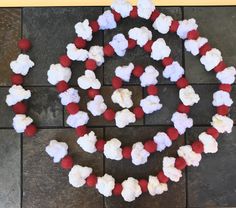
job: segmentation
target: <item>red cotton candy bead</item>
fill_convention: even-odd
[[[201,141],[197,140],[198,141],[193,142],[191,146],[192,146],[192,150],[196,153],[202,154],[201,153],[203,152],[204,148],[203,143]]]
[[[93,89],[91,88],[87,90],[87,94],[90,99],[94,99],[96,95],[99,95],[100,93],[98,89]]]
[[[132,49],[136,47],[137,43],[137,41],[133,39],[129,38],[128,41],[128,49]]]
[[[158,91],[158,89],[155,85],[151,85],[147,87],[147,93],[150,95],[157,95]]]
[[[153,22],[157,19],[160,14],[160,12],[159,11],[155,9],[152,13],[150,17],[150,20]]]
[[[172,33],[177,31],[179,26],[179,22],[177,20],[173,20],[170,27],[170,32],[172,32]]]
[[[92,29],[92,32],[95,33],[99,31],[100,27],[97,21],[95,20],[93,21],[89,21],[89,25]]]
[[[226,116],[229,112],[229,107],[225,105],[220,105],[222,106],[218,106],[217,109],[217,114],[224,116]]]
[[[61,93],[62,92],[66,91],[69,87],[68,83],[64,81],[59,81],[61,82],[58,82],[56,86],[57,92]]]
[[[86,69],[91,70],[95,70],[97,67],[96,61],[92,59],[87,59],[85,63],[85,65]]]
[[[114,189],[112,191],[113,195],[117,196],[121,195],[121,193],[123,189],[122,185],[120,183],[116,183]]]
[[[73,166],[73,158],[69,155],[65,156],[61,161],[60,164],[62,168],[67,170],[72,168]]]
[[[30,137],[34,136],[36,134],[37,130],[36,126],[33,124],[29,124],[31,125],[27,126],[24,132],[25,136]]]
[[[97,181],[97,179],[96,175],[92,174],[90,175],[86,178],[86,185],[89,187],[94,187],[96,185]]]
[[[144,193],[148,191],[148,181],[145,179],[140,179],[139,182],[139,186],[141,187],[141,191]]]
[[[131,154],[132,148],[128,146],[126,146],[122,148],[122,152],[123,158],[128,159],[132,158],[131,157]]]
[[[16,104],[12,106],[12,109],[15,114],[26,114],[27,110],[27,105],[26,104],[22,102],[20,102],[16,103]]]
[[[108,44],[103,47],[103,51],[105,56],[110,57],[114,55],[114,51],[113,47],[109,44]]]
[[[115,77],[112,78],[112,85],[114,89],[117,89],[122,87],[122,80],[120,78],[115,76]]]
[[[232,88],[233,87],[229,84],[220,84],[219,89],[227,92],[231,92]]]
[[[152,52],[152,48],[153,42],[152,40],[148,40],[146,44],[143,46],[145,52],[146,51],[147,53],[151,53]]]
[[[103,152],[104,148],[104,146],[106,143],[106,141],[102,139],[101,139],[97,140],[97,141],[95,145],[96,148],[98,152]]]
[[[188,80],[185,78],[184,77],[180,78],[179,80],[177,80],[176,84],[178,88],[184,88],[189,85]]]
[[[136,65],[133,70],[132,73],[135,77],[139,78],[144,72],[144,70],[142,66]]]
[[[137,6],[133,6],[133,8],[130,13],[130,18],[134,19],[138,17],[137,8]]]
[[[66,106],[66,110],[69,114],[73,114],[71,115],[75,114],[80,110],[78,104],[76,103],[70,103]]]
[[[177,110],[179,111],[177,112],[184,113],[188,114],[190,111],[190,107],[188,106],[183,105],[185,104],[180,103]]]
[[[206,54],[206,53],[212,49],[211,45],[208,43],[207,43],[203,45],[199,50],[200,55],[202,56]]]
[[[149,140],[145,142],[144,145],[144,149],[150,153],[152,153],[156,152],[157,146],[157,145],[153,140]]]
[[[158,179],[160,183],[166,183],[170,180],[169,179],[167,176],[165,176],[163,171],[160,171],[157,176]]]
[[[84,40],[84,39],[80,37],[76,37],[74,40],[74,42],[75,46],[79,49],[87,47],[86,46],[86,40]]]
[[[199,32],[196,30],[191,30],[193,31],[189,31],[187,35],[187,38],[190,40],[194,40],[198,39],[199,35]]]
[[[19,85],[23,84],[24,78],[22,75],[18,74],[12,74],[11,77],[11,83],[14,85]]]
[[[121,20],[121,15],[114,10],[111,10],[111,11],[114,16],[115,21],[118,22]]]
[[[68,56],[66,55],[61,55],[59,58],[59,60],[60,64],[64,67],[70,67],[72,63],[72,62]]]
[[[31,48],[31,43],[29,39],[23,38],[22,39],[18,41],[18,48],[23,51],[26,52],[30,50]]]
[[[114,120],[115,116],[115,112],[111,109],[107,109],[103,114],[104,119],[108,121],[110,121]]]
[[[143,111],[142,107],[138,106],[133,109],[133,113],[134,113],[136,118],[138,119],[142,119],[144,115],[144,111]]]
[[[210,127],[208,128],[206,133],[210,135],[216,139],[219,137],[219,132],[217,131],[218,130],[213,127]]]
[[[162,61],[162,65],[165,67],[172,64],[174,60],[172,59],[174,58],[169,57],[165,57]]]
[[[80,126],[76,128],[76,132],[77,136],[81,137],[85,135],[86,133],[87,135],[88,130],[86,126]]]
[[[181,157],[177,157],[179,158],[176,158],[175,163],[175,167],[180,170],[183,170],[186,166],[187,165],[185,160]]]
[[[178,138],[179,134],[176,128],[172,127],[171,127],[167,129],[167,134],[172,141],[176,140]]]
[[[226,67],[227,69],[227,65],[223,62],[225,61],[221,61],[214,69],[214,70],[216,73],[219,72],[223,71]]]

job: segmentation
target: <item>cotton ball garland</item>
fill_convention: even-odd
[[[70,103],[79,103],[80,99],[80,97],[78,93],[78,92],[79,91],[74,88],[70,88],[65,91],[59,94],[59,96],[61,99],[61,104],[65,106],[69,104]]]
[[[104,176],[100,177],[97,178],[97,182],[96,187],[101,194],[107,197],[112,195],[112,190],[114,189],[115,185],[115,181],[113,177],[111,175],[105,174]]]
[[[85,134],[84,136],[78,138],[77,143],[83,150],[87,152],[92,153],[96,152],[96,148],[95,143],[96,145],[97,139],[95,134],[92,130],[89,134]]]
[[[157,77],[159,76],[159,72],[152,66],[150,65],[146,67],[145,66],[145,70],[144,73],[140,76],[141,86],[144,87],[151,85],[156,85],[158,82]]]
[[[147,161],[148,156],[149,158],[150,153],[144,149],[144,145],[140,142],[138,142],[133,144],[131,153],[132,163],[136,165],[140,165],[146,163]]]
[[[165,192],[166,191],[168,191],[168,188],[166,183],[160,183],[160,182],[156,176],[149,176],[148,185],[147,187],[149,192],[151,196],[159,195]]]
[[[170,147],[172,144],[172,142],[168,135],[164,132],[159,132],[154,136],[153,141],[154,139],[155,143],[157,143],[157,151],[161,151],[160,152],[164,150],[166,147]]]
[[[162,108],[162,104],[160,104],[160,100],[158,96],[150,95],[140,101],[140,105],[142,108],[144,112],[144,113],[149,114],[150,114],[156,111],[161,109]]]
[[[88,54],[88,58],[91,59],[95,60],[97,65],[97,66],[101,66],[104,62],[104,56],[103,47],[99,46],[93,46],[91,47],[90,48]]]
[[[88,57],[88,51],[84,49],[79,49],[74,45],[76,44],[71,43],[69,44],[68,44],[66,48],[67,50],[67,55],[71,60],[76,61],[85,61]]]
[[[134,67],[133,63],[129,63],[131,64],[124,66],[120,66],[116,67],[115,71],[115,75],[120,78],[124,81],[129,82],[130,80],[131,74],[134,68]]]
[[[196,30],[198,27],[197,23],[196,25],[196,20],[192,18],[188,20],[179,21],[179,26],[177,30],[177,34],[180,38],[185,39],[187,38],[187,35],[189,31]]]
[[[75,128],[79,126],[82,126],[88,123],[89,118],[87,113],[82,111],[78,111],[80,112],[75,113],[77,114],[69,115],[66,121],[67,124],[71,127]]]
[[[128,33],[129,38],[130,38],[137,41],[137,44],[141,47],[143,47],[148,41],[152,39],[152,33],[147,27],[143,26],[139,28],[137,27],[130,29]]]
[[[171,180],[175,182],[178,182],[182,176],[181,170],[178,170],[175,166],[175,160],[177,160],[173,157],[164,157],[163,162],[163,169],[164,175],[168,177]]]
[[[229,67],[227,68],[226,68],[222,71],[217,73],[216,76],[219,81],[223,84],[233,84],[235,81],[236,72],[235,67]]]
[[[82,76],[78,78],[77,82],[80,88],[86,90],[90,88],[96,89],[100,89],[101,88],[101,84],[99,80],[97,79],[96,78],[95,74],[94,72],[90,70],[86,70],[85,73],[85,75],[82,75]]]
[[[204,132],[199,135],[199,140],[203,143],[204,147],[204,153],[216,153],[218,150],[218,143],[217,143],[215,138],[214,138],[210,135]]]
[[[130,90],[122,88],[118,88],[120,89],[116,89],[113,93],[111,97],[111,98],[113,102],[113,103],[117,103],[118,104],[123,108],[129,108],[133,106],[133,102],[131,96],[132,96],[132,92]]]
[[[199,102],[200,98],[198,94],[196,94],[192,86],[188,85],[190,86],[188,86],[184,88],[180,89],[179,93],[179,97],[181,101],[182,101],[185,106],[193,106],[194,104]]]
[[[112,41],[109,42],[109,43],[114,49],[115,53],[119,56],[121,56],[121,57],[125,55],[126,51],[126,50],[128,47],[128,42],[124,35],[121,33],[118,34],[114,36],[113,37]]]
[[[208,39],[201,37],[197,38],[199,39],[194,40],[190,39],[192,40],[185,40],[184,44],[186,51],[193,53],[191,54],[195,56],[199,54],[199,50],[202,46],[208,42]]]
[[[152,58],[157,61],[164,59],[164,58],[169,56],[171,52],[171,49],[166,44],[165,40],[162,38],[160,38],[153,42],[151,49],[152,49],[151,55],[151,59]]]
[[[25,131],[26,127],[30,125],[33,121],[31,118],[26,116],[27,115],[21,114],[16,114],[13,119],[13,127],[16,131],[18,133],[23,133]]]
[[[124,0],[116,0],[112,2],[111,7],[114,10],[122,16],[122,18],[128,17],[133,8],[131,4],[128,1]]]
[[[117,27],[116,20],[115,22],[114,16],[110,10],[105,11],[102,15],[99,16],[97,21],[99,25],[101,31],[102,30],[113,29]]]
[[[135,116],[136,115],[127,109],[123,109],[123,110],[116,112],[115,117],[116,126],[119,128],[123,128],[131,123],[134,123],[136,121]]]
[[[101,95],[97,95],[93,98],[95,99],[90,101],[87,103],[87,109],[91,112],[93,116],[99,116],[103,114],[107,108],[107,106],[104,102],[104,100],[102,96]]]
[[[224,132],[230,133],[232,132],[233,124],[233,120],[226,116],[218,115],[220,114],[215,114],[212,118],[212,120],[211,125],[220,133],[226,133]]]
[[[191,128],[193,125],[193,120],[190,118],[188,118],[187,114],[183,113],[175,112],[172,116],[171,120],[174,124],[174,126],[178,131],[180,135],[184,134],[187,128]]]
[[[233,100],[231,98],[229,93],[222,90],[218,90],[220,91],[216,91],[213,95],[213,103],[212,101],[213,106],[219,107],[217,106],[225,105],[229,107],[233,104]]]
[[[104,146],[104,155],[107,157],[105,158],[116,160],[121,160],[123,156],[122,155],[121,143],[118,139],[114,138],[109,141],[108,140]]]
[[[184,70],[180,64],[178,62],[174,61],[173,63],[165,67],[164,71],[163,72],[163,76],[166,78],[171,78],[169,79],[173,82],[176,82],[178,80],[182,77],[183,74],[184,76]]]
[[[173,19],[171,16],[167,16],[162,13],[156,18],[156,19],[154,23],[153,24],[153,28],[157,30],[159,32],[163,34],[164,34],[168,33]]]
[[[145,19],[149,19],[152,13],[155,9],[155,6],[151,0],[138,0],[137,5],[137,10],[138,16]]]
[[[80,37],[85,40],[90,41],[91,41],[92,37],[92,29],[89,25],[89,23],[88,19],[86,19],[82,22],[78,22],[75,26],[75,32],[76,32],[78,37]]]

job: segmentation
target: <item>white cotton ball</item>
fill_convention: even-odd
[[[157,30],[159,32],[163,34],[167,34],[169,31],[173,18],[170,16],[166,16],[165,14],[161,13],[156,19],[153,24],[153,28]]]
[[[71,76],[72,73],[70,68],[66,67],[64,67],[60,64],[54,64],[50,65],[50,68],[47,73],[48,78],[48,82],[53,85],[56,85],[58,82],[63,81],[68,82],[70,80]]]
[[[138,165],[145,164],[147,161],[148,156],[149,158],[150,153],[144,149],[144,145],[140,142],[136,142],[138,143],[134,143],[132,147],[131,155],[132,161],[133,164]]]
[[[9,93],[6,97],[6,102],[8,106],[11,106],[16,104],[17,103],[30,98],[31,97],[31,93],[30,90],[26,90],[20,85],[14,85],[9,89]]]
[[[179,21],[179,26],[177,30],[177,34],[180,38],[185,39],[187,38],[188,31],[189,32],[193,30],[196,30],[198,27],[197,23],[196,25],[196,20],[192,18],[188,20]]]
[[[88,123],[89,118],[87,113],[82,111],[78,111],[76,114],[70,115],[68,117],[66,121],[66,122],[70,127],[77,128],[78,126],[82,126]]]
[[[130,39],[136,40],[137,44],[141,47],[143,47],[148,41],[152,39],[152,33],[147,27],[143,26],[139,28],[137,27],[135,27],[129,30],[128,34]]]
[[[161,151],[160,152],[164,150],[166,147],[170,147],[172,144],[172,142],[168,135],[164,132],[158,132],[154,137],[153,139],[154,141],[157,145],[157,151]]]
[[[216,153],[218,150],[218,144],[215,138],[214,138],[210,135],[204,132],[199,135],[199,140],[203,143],[204,147],[204,153]]]
[[[166,191],[168,191],[168,188],[166,183],[160,183],[157,177],[155,176],[149,176],[148,186],[147,187],[149,192],[151,196],[159,195],[165,192]]]
[[[174,127],[179,131],[177,132],[181,135],[184,134],[187,128],[191,128],[193,125],[193,120],[190,118],[188,118],[188,115],[184,113],[175,112],[172,116],[171,120],[174,124]]]
[[[142,192],[141,188],[139,184],[138,180],[132,177],[129,177],[128,179],[122,182],[122,186],[123,188],[121,194],[124,200],[128,202],[134,201],[135,199],[136,198],[140,196]]]
[[[84,49],[79,49],[74,45],[76,44],[70,43],[66,46],[67,51],[67,55],[71,60],[76,61],[85,61],[88,57],[88,51]]]
[[[131,74],[134,68],[134,67],[133,63],[129,63],[131,64],[124,66],[120,66],[116,67],[115,71],[115,75],[120,78],[124,81],[129,82],[130,80]]]
[[[164,59],[165,57],[169,57],[169,56],[171,52],[171,50],[169,46],[167,46],[165,40],[162,38],[160,38],[153,42],[151,49],[152,49],[151,56],[151,58],[157,61]]]
[[[171,78],[169,79],[173,82],[175,82],[179,79],[184,75],[184,70],[181,65],[177,62],[175,61],[170,65],[166,66],[163,72],[163,77],[167,78]]]
[[[91,153],[93,153],[97,151],[96,148],[95,143],[96,145],[97,139],[97,138],[94,132],[92,130],[90,133],[86,134],[83,136],[78,138],[77,143],[84,151]]]
[[[104,102],[104,100],[102,96],[100,95],[96,95],[94,99],[94,100],[89,101],[87,104],[87,109],[91,112],[93,116],[99,116],[103,114],[106,110],[107,109],[107,105]]]
[[[101,66],[104,62],[104,56],[103,47],[99,46],[93,46],[91,47],[90,48],[88,54],[88,58],[91,59],[95,60],[97,65],[97,66]]]
[[[123,128],[131,123],[134,123],[136,121],[135,114],[133,113],[127,109],[122,109],[124,110],[118,111],[116,112],[115,117],[116,126],[119,128]]]
[[[192,86],[190,85],[186,86],[186,87],[179,90],[179,97],[181,101],[182,101],[184,105],[189,106],[193,106],[194,104],[199,102],[200,98],[198,94],[196,94]]]
[[[111,5],[111,8],[121,15],[122,17],[123,18],[128,17],[133,8],[132,6],[128,1],[124,0],[114,0]]]
[[[118,139],[114,138],[109,141],[108,140],[104,146],[104,154],[106,157],[106,158],[114,160],[121,160],[123,156],[122,155],[121,143]]]
[[[51,140],[49,144],[45,149],[45,150],[49,156],[53,158],[53,162],[55,163],[59,163],[61,160],[62,159],[68,154],[68,145],[64,142],[59,142],[56,140]]]
[[[235,67],[230,67],[226,68],[222,71],[217,73],[216,76],[219,81],[223,84],[233,84],[235,82],[235,78],[236,72]]]
[[[102,30],[113,29],[117,27],[116,20],[115,22],[114,16],[110,10],[105,11],[102,15],[99,16],[97,21],[99,25],[101,31]]]
[[[85,75],[80,76],[77,80],[78,86],[82,89],[86,90],[90,88],[96,89],[100,89],[101,88],[101,84],[99,80],[97,79],[95,74],[94,72],[90,70],[86,70],[85,73]]]
[[[193,151],[191,146],[189,145],[184,145],[186,146],[181,146],[178,150],[177,152],[179,157],[181,157],[185,160],[187,165],[189,166],[193,165],[191,166],[199,166],[199,163],[202,157],[201,154],[196,153]]]
[[[80,97],[78,93],[78,92],[79,91],[74,88],[70,88],[65,91],[59,94],[59,96],[61,99],[61,104],[65,106],[69,104],[70,103],[79,103],[80,99]]]
[[[222,90],[218,90],[220,91],[216,91],[213,95],[213,103],[212,101],[213,106],[219,107],[217,106],[225,105],[229,107],[233,104],[233,100],[231,98],[229,93]]]
[[[112,194],[112,190],[114,189],[115,185],[115,180],[111,175],[105,174],[104,176],[100,177],[97,178],[97,182],[96,187],[98,189],[99,193],[100,193],[106,197],[111,196]]]
[[[86,183],[86,179],[92,172],[92,168],[80,166],[81,165],[74,165],[70,171],[68,177],[69,175],[69,182],[73,187],[78,188],[82,186]]]
[[[13,127],[17,133],[23,133],[25,131],[26,127],[30,125],[33,121],[31,118],[26,116],[27,115],[21,114],[16,114],[13,119]]]
[[[132,96],[132,92],[130,90],[122,88],[118,88],[120,89],[116,89],[113,93],[111,97],[111,98],[113,102],[113,103],[117,103],[118,104],[123,108],[129,108],[133,106],[133,102],[131,96]]]
[[[181,170],[177,169],[175,166],[175,160],[177,160],[173,157],[164,157],[163,160],[163,169],[164,175],[168,177],[171,180],[175,182],[178,182],[182,176]]]
[[[149,19],[152,13],[155,9],[155,5],[153,4],[152,0],[138,0],[137,4],[137,8],[138,16],[145,19]]]
[[[118,56],[122,56],[121,57],[125,55],[126,51],[126,50],[128,47],[128,42],[124,35],[121,33],[118,34],[114,36],[113,37],[112,41],[109,42],[109,43],[113,48],[115,52]]]
[[[222,60],[221,52],[217,49],[213,48],[200,58],[200,62],[204,65],[206,70],[209,71],[210,71],[219,64]]]
[[[159,72],[152,66],[150,65],[146,67],[144,73],[140,76],[141,86],[144,87],[151,85],[156,85],[158,82],[157,77],[159,76]]]
[[[82,22],[78,22],[75,26],[75,32],[76,32],[78,37],[80,37],[85,40],[90,41],[91,41],[92,37],[92,29],[89,25],[89,23],[88,19],[86,19]]]
[[[198,39],[194,40],[185,40],[184,44],[186,51],[193,53],[191,54],[195,56],[199,54],[199,50],[204,44],[208,42],[208,39],[207,39],[203,37],[199,37]]]
[[[215,114],[212,118],[212,120],[211,125],[215,128],[216,128],[219,133],[226,133],[224,132],[230,133],[232,132],[233,124],[233,120],[226,116],[218,115],[220,114]]]
[[[150,95],[145,98],[141,100],[140,101],[140,105],[142,108],[145,114],[150,114],[156,111],[161,109],[162,107],[162,103],[161,105],[160,100],[158,96]]]

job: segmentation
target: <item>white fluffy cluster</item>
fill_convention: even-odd
[[[210,135],[204,132],[199,135],[199,140],[203,143],[204,147],[204,153],[216,153],[218,150],[218,144],[215,138],[214,138]]]
[[[162,38],[160,38],[153,42],[151,49],[152,49],[151,55],[151,59],[152,58],[157,61],[164,59],[164,58],[169,56],[171,52],[171,50],[169,46],[167,46],[165,40]]]
[[[217,106],[225,105],[230,107],[233,103],[233,100],[231,98],[229,93],[222,90],[220,90],[216,91],[213,95],[213,103],[212,101],[213,106],[219,107]]]
[[[130,90],[122,88],[118,88],[120,89],[116,89],[113,93],[111,97],[111,98],[113,102],[113,103],[117,103],[118,104],[123,108],[129,108],[133,106],[133,102],[131,98],[132,94],[132,92]]]
[[[159,76],[159,72],[152,66],[150,65],[146,67],[145,66],[145,70],[144,73],[140,76],[141,86],[144,87],[151,85],[156,85],[158,82],[157,77]]]
[[[86,90],[90,88],[96,89],[100,89],[101,88],[101,84],[99,80],[97,79],[95,74],[94,72],[90,70],[86,70],[84,75],[80,76],[77,80],[77,82],[80,88]]]
[[[65,106],[69,104],[70,103],[79,103],[80,99],[80,97],[78,93],[78,92],[79,91],[74,88],[70,88],[65,91],[59,94],[59,96],[61,99],[61,104]]]
[[[215,114],[212,118],[212,120],[211,125],[215,128],[216,128],[218,132],[223,133],[228,132],[226,133],[230,133],[232,132],[233,124],[233,120],[226,116],[218,115],[220,114]]]
[[[30,90],[26,90],[20,85],[14,85],[9,89],[9,93],[6,97],[6,102],[8,106],[10,106],[15,105],[15,104],[31,97],[31,93]]]
[[[199,50],[204,44],[208,42],[208,39],[207,39],[203,37],[199,37],[198,39],[194,40],[185,40],[184,44],[186,51],[193,53],[191,54],[195,56],[199,54]]]
[[[29,125],[34,121],[31,118],[26,116],[27,115],[22,114],[18,114],[14,116],[13,121],[13,127],[17,133],[23,133],[28,125]]]
[[[73,128],[78,128],[76,127],[80,126],[84,125],[88,123],[89,118],[87,113],[82,111],[78,111],[76,114],[70,115],[68,117],[66,121],[66,122],[69,126]]]
[[[210,50],[211,51],[206,52],[206,54],[200,58],[200,62],[204,65],[206,70],[209,71],[210,71],[219,64],[222,60],[221,52],[217,49],[214,48]]]
[[[138,16],[145,19],[149,19],[152,13],[155,9],[155,5],[153,4],[152,0],[138,0],[137,4],[137,8]]]
[[[89,23],[88,19],[86,19],[82,22],[78,22],[75,26],[75,32],[76,32],[78,37],[80,37],[85,40],[90,41],[92,38],[92,29],[89,25]]]
[[[62,65],[58,63],[59,64],[54,64],[50,65],[50,68],[47,73],[48,78],[48,82],[53,85],[56,85],[58,82],[63,81],[68,82],[70,80],[71,76],[72,72],[71,74],[71,69],[67,67],[63,67]]]
[[[171,121],[173,122],[174,126],[178,131],[180,135],[184,134],[187,128],[191,128],[193,125],[193,121],[190,117],[189,119],[188,116],[186,113],[182,113],[176,112],[172,115]]]
[[[156,111],[161,109],[162,107],[162,103],[161,105],[160,100],[158,96],[150,95],[145,98],[141,100],[140,101],[140,105],[142,108],[145,114],[150,114]]]
[[[117,27],[116,20],[115,22],[114,16],[110,10],[105,11],[102,15],[99,16],[97,21],[98,21],[99,26],[100,30],[102,30],[113,29]]]
[[[99,46],[93,46],[91,47],[90,48],[88,54],[88,58],[91,59],[95,60],[97,65],[97,66],[101,66],[104,62],[104,56],[103,47]]]
[[[128,34],[130,39],[136,40],[137,44],[141,47],[143,47],[148,41],[152,39],[152,33],[147,27],[143,26],[139,28],[137,27],[135,27],[129,30]]]
[[[148,187],[147,187],[149,192],[151,196],[158,195],[159,195],[165,192],[166,191],[168,191],[168,188],[166,183],[160,183],[157,177],[155,176],[149,176]]]
[[[156,19],[153,24],[153,28],[157,30],[159,32],[163,34],[167,34],[169,31],[173,18],[170,16],[166,16],[165,14],[161,13]]]
[[[131,112],[131,111],[127,109],[122,109],[124,110],[118,111],[116,112],[115,117],[116,126],[119,128],[123,128],[131,123],[134,123],[136,121],[135,114]]]
[[[184,73],[184,70],[182,66],[179,66],[181,65],[177,62],[175,61],[170,65],[166,66],[163,72],[163,76],[166,78],[171,78],[169,79],[173,82],[175,82],[180,78],[181,78]]]
[[[216,76],[219,81],[223,84],[233,84],[235,81],[236,72],[235,67],[229,67],[227,68],[226,68],[222,71],[217,73]]]
[[[95,99],[90,101],[87,103],[87,108],[91,113],[94,116],[99,116],[105,112],[107,108],[107,106],[104,101],[103,97],[101,95],[97,95],[93,98]]]
[[[68,154],[68,145],[64,142],[59,142],[56,140],[51,140],[49,144],[45,149],[45,150],[49,156],[53,158],[53,162],[55,163],[59,163],[61,160],[62,159]]]
[[[90,133],[86,134],[83,136],[78,138],[77,143],[83,150],[87,152],[92,153],[96,152],[96,147],[95,145],[97,141],[97,138],[94,132],[92,130]]]
[[[106,157],[106,158],[114,160],[121,160],[123,156],[122,155],[121,143],[118,139],[114,138],[109,141],[108,140],[104,146],[104,154]]]
[[[122,56],[121,57],[125,55],[126,51],[126,50],[128,47],[128,42],[124,35],[121,33],[118,34],[114,36],[113,37],[112,41],[109,42],[109,43],[113,48],[115,52],[118,56]]]
[[[160,152],[164,150],[166,147],[170,147],[172,144],[172,142],[168,135],[164,132],[158,132],[154,137],[153,139],[154,141],[157,145],[157,151],[161,151]]]
[[[114,0],[111,5],[111,8],[121,15],[122,17],[123,18],[128,17],[133,8],[132,6],[128,1],[124,0]]]
[[[67,51],[67,55],[71,60],[76,61],[85,61],[88,57],[88,51],[84,49],[79,49],[74,45],[76,44],[70,43],[66,46]]]
[[[116,67],[115,71],[115,75],[120,78],[124,81],[129,82],[131,76],[132,70],[133,72],[134,67],[133,63],[129,63],[129,65],[121,66]]]
[[[168,177],[171,180],[175,182],[178,182],[182,176],[181,170],[177,169],[175,166],[175,160],[177,160],[173,157],[164,157],[163,160],[163,169],[164,175]]]
[[[196,94],[192,86],[190,85],[189,85],[184,88],[180,89],[179,93],[179,97],[181,101],[182,101],[184,105],[189,106],[193,106],[194,104],[199,102],[200,98],[198,94]]]
[[[196,30],[198,27],[197,23],[196,25],[196,20],[192,18],[188,20],[179,21],[179,26],[177,30],[177,34],[180,38],[185,39],[187,38],[188,31],[189,32],[193,30]]]
[[[121,194],[125,201],[130,202],[135,200],[135,198],[139,197],[141,194],[142,193],[141,188],[139,185],[139,184],[138,180],[132,177],[129,177],[128,179],[122,182],[122,186],[123,188]]]
[[[133,144],[131,153],[132,163],[136,165],[140,165],[146,163],[147,161],[148,156],[149,158],[150,153],[144,149],[144,145],[140,142],[138,142]]]
[[[100,177],[97,178],[97,182],[96,187],[98,189],[99,193],[100,193],[106,197],[111,196],[112,194],[112,190],[114,189],[115,185],[115,180],[111,175],[105,174],[104,176]]]

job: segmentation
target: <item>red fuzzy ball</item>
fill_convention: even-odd
[[[160,14],[160,12],[159,11],[155,9],[152,13],[150,17],[150,20],[153,22],[157,19]]]
[[[117,196],[121,195],[121,193],[123,189],[122,185],[120,183],[116,183],[114,189],[112,191],[113,195]]]
[[[219,132],[217,131],[218,130],[213,127],[210,127],[208,128],[206,133],[210,135],[216,139],[219,137]]]
[[[147,188],[148,184],[148,181],[145,179],[140,179],[139,182],[139,186],[141,187],[141,191],[144,193],[148,191],[148,186]]]
[[[198,140],[196,141],[193,143],[192,143],[191,147],[192,145],[192,150],[196,153],[197,153],[201,154],[204,150],[204,146],[202,142]]]
[[[92,29],[92,32],[95,33],[99,31],[100,27],[97,21],[96,20],[94,21],[89,21],[89,25]]]
[[[16,103],[16,104],[12,106],[12,109],[15,114],[26,114],[27,110],[27,105],[26,104],[22,102],[20,102]]]
[[[220,105],[222,106],[218,106],[217,109],[217,114],[224,116],[226,116],[229,112],[229,107],[225,105]]]
[[[30,137],[34,136],[36,134],[37,130],[36,126],[33,124],[29,124],[31,125],[27,126],[24,132],[25,136]]]
[[[111,109],[107,109],[103,114],[104,119],[108,121],[110,121],[114,120],[115,116],[115,112]]]
[[[165,57],[162,61],[162,65],[165,67],[172,64],[174,60],[172,59],[174,58],[169,57]]]
[[[136,118],[138,119],[142,119],[144,115],[144,111],[143,111],[142,107],[138,106],[133,109],[133,113],[134,113]]]
[[[86,46],[86,40],[85,40],[80,37],[76,37],[74,40],[74,42],[75,46],[79,49],[87,47]]]
[[[147,93],[150,95],[157,95],[158,91],[158,89],[155,85],[151,85],[147,87]]]
[[[211,50],[212,48],[210,44],[208,43],[207,43],[203,45],[199,50],[201,56],[205,55],[206,53],[207,52]]]
[[[232,88],[233,87],[229,84],[220,84],[219,89],[227,92],[231,92]]]
[[[58,82],[56,86],[57,92],[61,93],[62,92],[66,91],[69,87],[68,83],[64,81],[59,81],[61,82]]]
[[[158,179],[160,183],[166,183],[170,180],[169,179],[167,176],[165,176],[163,171],[160,171],[157,176]]]
[[[90,175],[86,178],[86,183],[88,187],[95,187],[96,183],[97,183],[97,179],[96,175],[92,174]]]
[[[95,70],[97,67],[96,61],[92,59],[87,59],[85,63],[85,68],[89,70]]]
[[[143,46],[144,50],[145,51],[149,53],[153,52],[152,51],[153,40],[152,42],[152,40],[148,40],[146,44]]]
[[[132,49],[136,47],[137,43],[137,41],[130,38],[128,40],[128,49]]]
[[[137,10],[137,6],[133,6],[133,8],[130,13],[130,17],[133,19],[137,18],[138,16]]]
[[[170,32],[176,32],[179,26],[179,22],[177,20],[173,20],[170,27]]]
[[[29,39],[23,38],[22,39],[18,41],[18,48],[23,51],[26,52],[30,50],[31,48],[31,43]]]
[[[112,85],[114,89],[116,89],[121,88],[123,83],[122,84],[122,80],[118,77],[116,77],[116,76],[112,78]]]
[[[62,66],[65,67],[70,67],[72,63],[72,62],[68,56],[67,55],[63,55],[59,57],[59,61]]]
[[[13,85],[19,85],[23,84],[24,78],[22,75],[18,74],[12,74],[11,77],[11,81]]]
[[[73,114],[72,115],[77,113],[79,110],[80,109],[77,103],[70,103],[66,106],[66,110],[69,114]]]
[[[183,170],[186,166],[187,165],[185,160],[181,157],[177,157],[179,158],[176,158],[175,163],[175,167],[180,170]]]
[[[107,142],[102,139],[100,139],[98,140],[97,141],[95,145],[96,148],[98,152],[103,152],[104,148],[104,146],[106,143]]]
[[[149,140],[145,142],[144,145],[144,149],[150,153],[152,153],[156,152],[157,146],[157,145],[153,140]]]
[[[131,157],[131,154],[132,148],[128,146],[126,146],[122,148],[122,152],[123,158],[128,159],[132,158]]]
[[[115,21],[118,22],[121,20],[121,15],[114,10],[111,11],[114,16]]]
[[[109,44],[108,44],[104,46],[103,51],[105,56],[110,57],[114,55],[114,51],[113,47]]]
[[[189,85],[189,83],[187,79],[183,77],[179,79],[176,83],[177,87],[180,88],[184,88]]]
[[[60,164],[62,168],[67,170],[72,168],[73,166],[73,158],[69,155],[65,156],[61,161]]]
[[[193,31],[189,31],[187,35],[187,38],[190,40],[194,40],[198,39],[199,35],[199,32],[196,30],[191,30]]]
[[[85,135],[86,133],[87,135],[88,130],[86,126],[80,126],[76,128],[76,132],[77,136],[81,137]]]
[[[225,61],[221,61],[214,69],[215,72],[217,73],[223,71],[226,67],[227,69],[227,65],[223,62]]]
[[[176,128],[172,127],[171,127],[167,129],[167,134],[172,141],[176,140],[178,138],[179,134]]]
[[[190,111],[190,107],[189,106],[185,106],[185,105],[181,103],[181,105],[180,103],[177,110],[179,111],[177,112],[184,113],[188,114]]]
[[[144,70],[142,66],[136,65],[138,66],[135,66],[132,72],[133,75],[138,78],[144,73]]]
[[[94,99],[95,96],[100,94],[99,90],[90,88],[90,89],[87,90],[87,94],[90,99]]]

